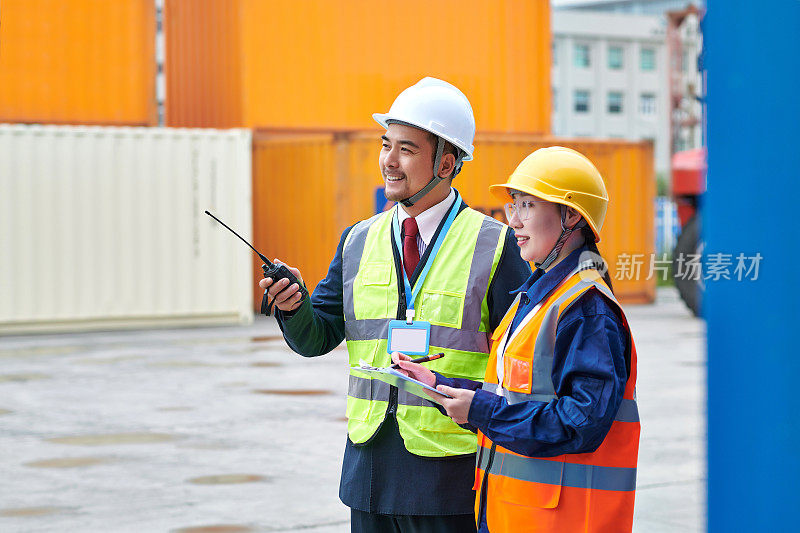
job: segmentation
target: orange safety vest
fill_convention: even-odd
[[[482,433],[478,431],[478,453],[474,488],[476,492],[475,520],[480,520],[482,501],[486,501],[486,519],[491,533],[511,532],[516,533],[530,532],[597,533],[630,532],[632,528],[640,427],[635,395],[637,351],[630,340],[630,371],[621,405],[609,432],[597,450],[591,453],[567,454],[554,457],[530,457],[518,454],[495,444]],[[492,345],[483,388],[504,396],[510,404],[525,401],[559,402],[552,380],[552,373],[557,323],[563,312],[589,289],[596,288],[619,307],[611,291],[595,269],[581,270],[580,265],[535,309],[527,315],[507,340],[506,335],[519,304],[518,298],[492,336]],[[502,359],[502,384],[498,384],[498,352]],[[620,315],[625,328],[630,334],[630,329],[620,307]]]

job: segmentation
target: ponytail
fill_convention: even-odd
[[[604,267],[601,272],[603,279],[608,286],[610,290],[614,293],[613,287],[609,273],[608,264],[602,256],[597,247],[594,234],[590,227],[587,225],[582,228],[583,236],[584,234],[585,245],[589,251],[595,254],[603,260]]]

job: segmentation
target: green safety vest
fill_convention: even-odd
[[[489,352],[489,316],[487,293],[503,250],[507,226],[470,208],[464,208],[456,217],[446,236],[414,303],[415,319],[431,323],[430,353],[445,352],[445,357],[425,365],[443,375],[482,381]],[[361,359],[376,367],[384,367],[391,363],[387,348],[388,322],[400,318],[400,297],[391,236],[391,223],[395,208],[356,224],[346,237],[342,253],[343,301],[346,339],[349,356],[350,371],[347,404],[348,432],[351,441],[358,444],[367,442],[376,432],[385,418],[391,387],[384,382],[353,371]],[[438,457],[475,453],[477,445],[476,435],[460,427],[436,408],[434,403],[398,389],[397,423],[407,451],[421,456]]]

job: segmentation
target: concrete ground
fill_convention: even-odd
[[[0,338],[0,531],[179,532],[294,531],[324,533],[349,532],[349,511],[338,501],[338,481],[345,436],[346,352],[342,346],[323,358],[305,359],[289,352],[274,321],[261,317],[250,327],[236,327],[67,334]],[[704,421],[705,331],[703,322],[690,316],[672,289],[661,289],[656,305],[626,307],[639,351],[638,396],[642,428],[634,531],[641,533],[694,532],[704,530],[705,514]]]

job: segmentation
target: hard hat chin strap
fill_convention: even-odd
[[[430,182],[419,191],[410,197],[400,201],[401,204],[407,207],[411,207],[446,178],[442,178],[438,175],[438,171],[444,151],[445,145],[446,144],[443,138],[437,136],[437,146],[433,169],[433,176]],[[457,158],[452,175],[453,178],[460,171],[463,163],[462,156]]]
[[[544,270],[550,267],[556,259],[564,245],[574,231],[586,225],[586,222],[583,218],[579,221],[571,228],[566,228],[565,225],[567,209],[566,205],[560,205],[561,211],[561,223],[562,231],[555,245],[542,263],[535,263],[536,268]]]

